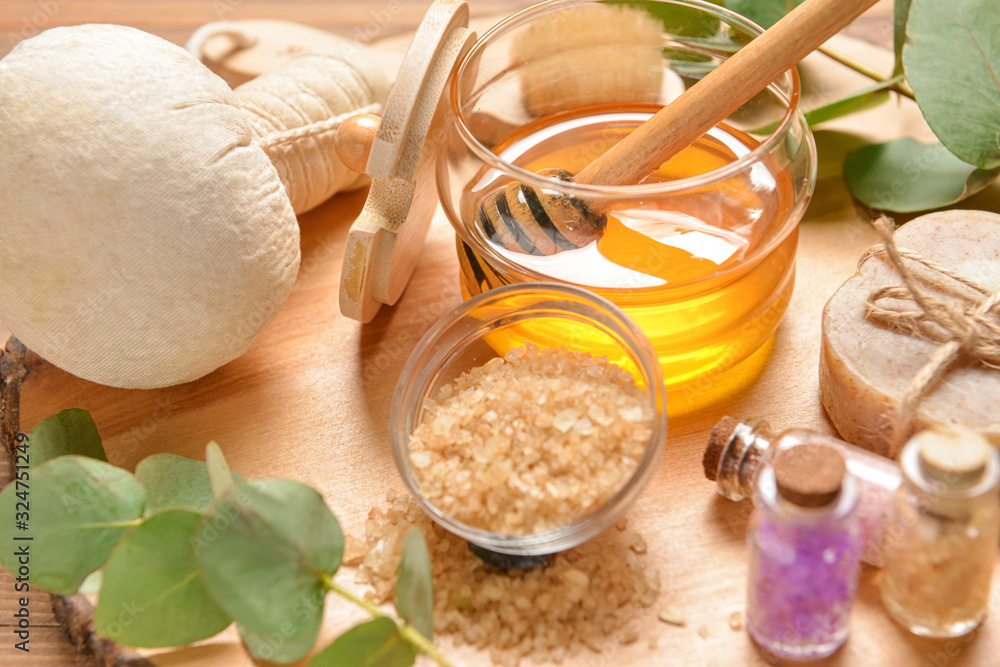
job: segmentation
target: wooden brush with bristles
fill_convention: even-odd
[[[522,61],[519,70],[523,102],[530,115],[538,117],[570,109],[609,103],[656,102],[663,82],[662,49],[664,45],[663,22],[642,9],[626,5],[589,4],[569,7],[546,15],[528,25],[513,39],[511,48],[515,61]]]

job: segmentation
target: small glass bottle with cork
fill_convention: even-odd
[[[805,444],[821,445],[834,448],[844,459],[847,469],[856,480],[859,494],[858,511],[864,545],[861,560],[880,567],[884,560],[883,538],[884,528],[892,498],[903,478],[898,465],[893,461],[835,438],[805,429],[791,429],[778,434],[771,431],[764,420],[749,419],[739,420],[726,416],[713,428],[703,458],[704,471],[707,478],[717,482],[717,490],[724,497],[736,501],[753,496],[754,484],[761,471],[770,465],[779,451]]]
[[[911,437],[899,456],[905,481],[895,496],[886,536],[886,562],[881,582],[882,600],[890,616],[913,633],[933,637],[954,637],[964,635],[976,628],[987,615],[1000,530],[1000,500],[997,493],[1000,480],[1000,454],[980,434],[956,425],[940,425]]]
[[[757,503],[750,527],[750,566],[748,583],[747,628],[754,640],[768,653],[787,659],[814,659],[832,654],[846,641],[849,634],[849,614],[857,591],[861,540],[857,513],[858,491],[856,481],[847,471],[843,457],[832,447],[808,444],[780,451],[772,464],[761,471],[756,482]]]

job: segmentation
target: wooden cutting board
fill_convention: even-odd
[[[163,451],[201,459],[208,440],[220,443],[233,469],[246,477],[289,477],[319,488],[348,533],[361,537],[368,509],[383,504],[387,489],[403,490],[390,452],[388,421],[393,390],[402,367],[420,336],[442,315],[461,301],[453,233],[440,210],[433,223],[423,256],[401,301],[365,326],[341,316],[336,301],[346,230],[364,202],[365,191],[340,195],[301,218],[303,265],[287,304],[250,352],[199,381],[158,391],[118,390],[82,381],[33,356],[22,388],[21,429],[28,432],[39,420],[68,407],[89,409],[102,435],[111,463],[131,469],[145,456]],[[688,625],[679,628],[656,621],[657,606],[639,620],[639,642],[613,646],[608,655],[583,654],[579,664],[748,666],[766,664],[744,630],[730,627],[730,615],[744,610],[746,581],[745,528],[751,505],[723,500],[702,476],[701,457],[709,429],[723,415],[764,417],[777,429],[798,426],[833,433],[820,405],[817,374],[821,308],[837,286],[853,272],[859,256],[875,237],[863,213],[857,211],[839,174],[843,152],[864,140],[882,140],[904,135],[932,138],[914,104],[906,100],[827,125],[817,136],[821,159],[817,191],[801,227],[795,294],[777,333],[764,349],[711,385],[713,403],[671,418],[666,453],[651,484],[629,514],[630,525],[643,535],[664,582],[661,604],[671,603],[683,611]],[[971,637],[949,642],[914,638],[887,618],[877,597],[878,570],[866,570],[852,622],[853,636],[843,650],[819,665],[995,665],[1000,649],[1000,577],[995,579],[991,619]],[[232,667],[251,665],[232,630],[197,646],[149,655],[157,665]],[[816,54],[802,66],[808,106],[869,83]],[[363,616],[331,598],[320,647]],[[888,72],[892,57],[887,52],[843,37],[836,44]],[[440,649],[458,665],[489,664],[488,655],[442,640]],[[0,641],[0,664],[67,664],[14,652],[9,634]],[[995,185],[961,206],[1000,212],[1000,189]],[[384,48],[404,49],[407,37],[383,41]],[[11,605],[9,576],[0,602]],[[52,623],[36,597],[40,621]],[[345,569],[338,579],[350,585],[354,575]]]

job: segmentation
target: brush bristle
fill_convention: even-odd
[[[535,117],[569,109],[608,103],[658,102],[664,74],[662,58],[663,24],[643,9],[622,5],[595,5],[568,8],[542,17],[532,24],[514,41],[513,50],[526,63],[521,74],[522,93],[526,109]]]

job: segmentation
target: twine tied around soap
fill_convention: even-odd
[[[1000,303],[1000,290],[994,292],[917,253],[898,248],[893,237],[893,224],[885,215],[872,223],[882,240],[866,252],[858,266],[871,257],[884,252],[904,284],[875,289],[868,296],[866,302],[868,318],[893,330],[941,344],[911,381],[903,396],[897,435],[900,442],[910,433],[920,399],[945,375],[951,365],[963,354],[991,368],[1000,369],[1000,313],[992,312]],[[898,310],[886,308],[878,303],[885,298],[913,303],[917,309]],[[917,263],[930,271],[931,277],[918,278],[907,265],[905,259]],[[934,285],[938,292],[946,292],[951,299],[941,298],[920,284],[920,280]]]

